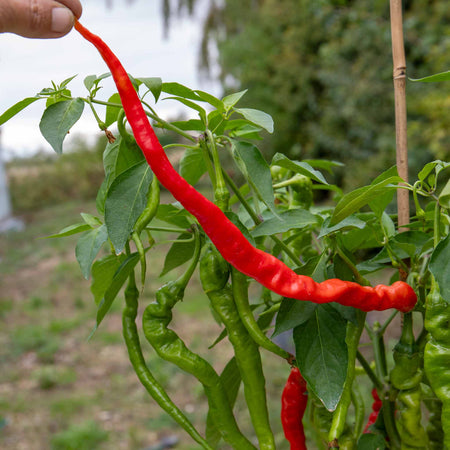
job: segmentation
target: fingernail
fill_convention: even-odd
[[[57,7],[52,9],[52,21],[51,28],[53,32],[60,33],[68,32],[74,24],[74,20],[72,12],[68,8],[62,7]]]

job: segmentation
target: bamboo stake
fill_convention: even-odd
[[[391,30],[392,49],[393,59],[393,77],[395,100],[396,149],[396,159],[398,172],[401,178],[406,182],[408,181],[408,160],[407,137],[406,87],[406,64],[403,35],[402,10],[402,0],[390,0]],[[398,189],[397,193],[398,211],[398,223],[399,231],[405,231],[410,219],[409,214],[409,191],[405,189]]]

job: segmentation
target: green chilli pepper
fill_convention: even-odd
[[[327,410],[321,401],[316,397],[312,391],[307,394],[309,394],[310,412],[309,417],[315,433],[315,439],[317,448],[326,448],[328,443],[328,435],[333,417],[333,413]]]
[[[185,288],[198,262],[200,251],[200,240],[197,232],[197,236],[194,257],[188,269],[180,278],[165,285],[156,292],[156,303],[149,304],[143,314],[143,329],[145,337],[153,347],[160,357],[175,364],[183,370],[195,376],[203,386],[208,400],[210,414],[217,428],[221,432],[223,439],[236,449],[254,449],[254,447],[240,431],[235,420],[230,403],[220,377],[207,361],[187,348],[185,344],[174,331],[167,327],[172,319],[172,307],[183,298]]]
[[[226,283],[228,276],[227,270],[228,265],[213,245],[209,242],[203,250],[200,262],[200,277],[203,288],[209,299],[214,310],[221,320],[227,331],[229,340],[233,347],[237,363],[244,387],[244,392],[250,415],[261,449],[275,449],[274,438],[270,426],[266,399],[265,382],[259,350],[257,345],[247,331],[240,318],[235,304],[231,287]],[[242,281],[246,287],[247,283],[245,276]]]
[[[239,316],[247,331],[254,341],[261,347],[285,359],[290,360],[292,359],[292,355],[277,345],[266,336],[261,329],[255,319],[249,303],[247,277],[236,269],[232,268],[231,270],[233,295]]]
[[[340,443],[340,439],[344,431],[346,424],[346,419],[349,407],[351,403],[352,391],[352,387],[355,376],[355,364],[359,341],[364,327],[365,318],[366,314],[360,311],[357,311],[357,324],[350,322],[347,323],[346,337],[346,341],[348,352],[347,374],[340,400],[334,413],[328,437],[329,442],[332,442],[336,440]]]
[[[160,190],[159,183],[156,177],[153,177],[147,196],[147,203],[145,208],[138,218],[134,226],[134,230],[132,234],[132,238],[136,246],[136,248],[139,254],[141,266],[141,284],[144,285],[146,273],[146,263],[145,250],[141,240],[140,234],[155,216],[160,202]]]
[[[144,387],[161,408],[169,414],[191,437],[205,449],[212,450],[212,448],[198,432],[192,424],[172,401],[162,386],[157,381],[148,368],[142,353],[139,337],[135,321],[137,315],[139,291],[136,287],[134,273],[131,273],[128,284],[125,290],[125,307],[123,311],[122,318],[123,336],[128,350],[129,358],[138,377]]]
[[[426,430],[428,437],[428,444],[430,450],[442,450],[443,446],[444,432],[443,432],[441,419],[442,413],[442,403],[438,398],[434,398],[427,400],[423,400],[429,412],[428,421],[426,428]]]
[[[408,313],[403,316],[403,324],[401,337],[394,349],[394,360],[395,364],[390,374],[390,378],[392,386],[399,391],[397,395],[397,409],[395,417],[397,429],[401,440],[401,449],[428,449],[428,438],[424,428],[421,423],[421,405],[422,393],[420,385],[423,374],[420,367],[421,363],[421,358],[418,350],[413,331],[412,313]]]
[[[424,367],[427,378],[437,398],[441,400],[442,404],[442,411],[441,420],[444,433],[444,444],[450,449],[450,373],[449,369],[450,365],[450,306],[448,302],[444,300],[440,294],[438,285],[433,276],[430,291],[426,298],[425,327],[429,333],[428,341],[425,346],[424,355]]]

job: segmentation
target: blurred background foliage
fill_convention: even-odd
[[[332,180],[348,190],[365,184],[395,162],[394,98],[388,0],[226,0],[161,0],[161,11],[168,39],[174,18],[194,16],[203,18],[198,30],[203,36],[199,50],[199,75],[219,78],[225,96],[232,91],[248,90],[240,105],[264,110],[274,117],[276,131],[258,144],[269,161],[274,152],[282,152],[293,158],[325,158],[345,163]],[[40,155],[28,161],[13,161],[8,164],[8,175],[14,211],[20,212],[72,198],[79,199],[93,198],[102,180],[101,155],[105,142],[102,138],[90,145],[80,139],[69,152],[61,157]],[[450,83],[407,83],[407,93],[410,173],[413,180],[425,162],[438,158],[448,160],[450,149],[449,119],[450,101]],[[447,0],[405,0],[404,5],[404,27],[408,77],[417,78],[450,69],[450,11]],[[106,0],[105,7],[112,7],[118,2],[134,3],[143,0]]]
[[[296,158],[325,158],[338,160],[346,164],[339,181],[348,188],[359,186],[395,162],[395,142],[391,44],[388,0],[244,0],[210,1],[194,0],[161,0],[166,23],[170,28],[170,16],[186,11],[193,13],[196,7],[208,8],[203,25],[203,39],[201,51],[201,69],[206,72],[216,61],[219,66],[219,77],[225,92],[250,89],[243,101],[246,105],[264,110],[275,118],[275,133],[261,144],[267,156],[279,151]],[[450,10],[445,0],[408,0],[404,2],[404,27],[408,77],[415,78],[450,69]],[[449,123],[450,86],[444,83],[431,85],[408,83],[409,144],[411,173],[415,175],[425,161],[436,158],[447,159],[450,151]]]

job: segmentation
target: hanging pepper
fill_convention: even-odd
[[[235,305],[231,288],[227,282],[229,275],[228,265],[211,243],[207,243],[203,250],[200,262],[200,278],[204,292],[207,294],[212,306],[224,325],[227,331],[228,338],[233,347],[237,363],[244,387],[244,392],[250,415],[261,449],[271,450],[275,449],[274,438],[270,426],[266,399],[265,380],[258,346],[252,339],[241,321]]]
[[[424,402],[429,412],[428,421],[426,428],[426,430],[428,437],[429,450],[442,450],[443,446],[444,432],[443,432],[441,419],[442,415],[442,402],[435,397],[434,398],[424,399]]]
[[[390,374],[390,378],[392,386],[399,391],[397,395],[397,401],[396,405],[397,409],[395,418],[398,432],[402,444],[402,448],[406,449],[411,448],[424,450],[428,448],[428,442],[427,435],[424,428],[421,423],[421,398],[422,396],[420,384],[422,380],[422,371],[420,367],[421,362],[419,353],[417,348],[413,332],[412,313],[404,314],[403,320],[402,333],[399,341],[394,350],[394,360],[395,364]]]
[[[331,442],[339,441],[344,431],[346,424],[346,418],[351,401],[352,387],[355,376],[355,368],[356,356],[360,339],[364,326],[366,314],[359,312],[357,319],[358,323],[347,322],[346,337],[347,350],[348,356],[347,373],[341,397],[335,411],[334,411],[328,439]]]
[[[189,435],[205,449],[212,450],[212,448],[198,432],[192,424],[187,418],[172,401],[164,389],[153,376],[146,363],[143,355],[138,332],[135,321],[137,315],[139,291],[136,287],[134,273],[131,273],[128,284],[125,290],[125,301],[126,305],[123,311],[122,319],[123,335],[127,348],[130,360],[137,375],[142,384],[158,405],[172,417]]]
[[[125,70],[118,59],[104,42],[75,20],[75,27],[83,36],[95,46],[110,69],[121,98],[122,104],[136,140],[156,177],[189,212],[196,217],[204,230],[224,258],[239,271],[253,278],[264,286],[281,296],[318,303],[338,302],[343,305],[355,307],[365,311],[395,308],[405,312],[413,308],[417,300],[414,290],[404,282],[399,281],[390,286],[379,285],[374,288],[336,279],[330,279],[318,284],[306,276],[298,275],[281,261],[269,254],[254,247],[220,209],[197,191],[175,171],[148,120],[139,98]]]
[[[450,449],[450,374],[449,370],[450,364],[450,304],[442,298],[436,280],[432,276],[432,283],[430,291],[426,298],[425,328],[429,333],[429,338],[425,346],[424,355],[424,367],[426,376],[437,398],[441,400],[442,404],[442,413],[441,418],[442,428],[444,432],[444,445]]]
[[[326,448],[328,443],[328,435],[331,424],[333,416],[332,412],[328,411],[320,400],[312,392],[308,392],[311,407],[310,410],[310,423],[312,423],[315,432],[315,436],[316,444],[317,448]]]
[[[286,439],[289,441],[291,450],[306,450],[306,440],[302,422],[304,413],[306,409],[308,396],[306,383],[297,367],[292,367],[291,371],[283,391],[281,401],[281,421]]]
[[[382,406],[382,402],[378,395],[376,388],[373,388],[371,393],[373,398],[372,408],[372,412],[369,416],[367,423],[364,429],[363,433],[370,433],[370,427],[374,424],[376,423],[379,414]]]
[[[147,202],[146,206],[134,225],[134,230],[132,234],[132,238],[135,243],[140,258],[141,268],[141,284],[144,285],[146,273],[146,263],[145,250],[141,238],[141,233],[144,229],[155,216],[159,205],[160,197],[160,192],[159,183],[156,177],[154,176],[147,195]]]
[[[245,275],[233,268],[231,271],[232,285],[233,295],[235,304],[240,318],[252,339],[261,347],[285,359],[290,360],[292,359],[292,355],[280,347],[267,337],[263,332],[255,319],[249,302],[247,277]]]
[[[207,361],[187,348],[185,344],[175,332],[167,327],[172,319],[172,308],[183,298],[185,288],[194,271],[199,258],[200,250],[200,240],[197,236],[193,260],[186,272],[175,281],[169,282],[156,292],[156,303],[151,303],[145,310],[142,318],[144,335],[160,357],[175,364],[186,372],[195,376],[203,386],[208,400],[210,414],[224,440],[234,448],[246,450],[254,449],[254,447],[240,431],[237,424],[225,390],[218,374]]]

